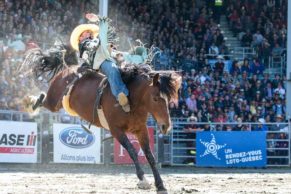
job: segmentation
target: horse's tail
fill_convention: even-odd
[[[23,73],[29,71],[29,73],[33,73],[34,77],[38,80],[42,80],[44,79],[48,81],[49,81],[60,71],[67,67],[67,66],[76,65],[78,64],[78,61],[76,53],[69,47],[62,44],[63,45],[56,45],[53,47],[45,51],[39,48],[33,49],[27,51],[25,59],[22,65],[20,66],[19,71]]]

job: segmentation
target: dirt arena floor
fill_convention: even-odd
[[[150,190],[139,190],[136,185],[138,180],[135,174],[135,170],[133,166],[120,166],[88,165],[61,165],[63,164],[40,165],[0,164],[0,194],[17,193],[26,194],[41,193],[87,193],[92,194],[96,193],[129,194],[141,194],[156,193],[153,177],[149,168],[144,166],[147,178],[152,186]],[[167,167],[160,170],[166,187],[169,193],[177,194],[188,193],[214,193],[216,194],[225,193],[291,193],[291,168],[257,169],[221,169],[207,168],[179,167],[171,168]]]

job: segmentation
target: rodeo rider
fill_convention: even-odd
[[[86,14],[86,18],[91,22],[97,22],[99,25],[93,24],[82,24],[76,27],[73,31],[70,38],[70,42],[72,47],[76,50],[80,52],[80,57],[86,62],[83,64],[88,64],[95,70],[100,70],[107,78],[109,82],[112,93],[122,107],[125,112],[130,112],[130,107],[128,99],[129,92],[126,86],[122,81],[120,72],[118,67],[115,63],[111,56],[113,55],[112,48],[111,44],[108,44],[108,18],[103,17],[101,18],[94,14]]]

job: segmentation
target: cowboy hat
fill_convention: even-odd
[[[198,119],[196,119],[198,118],[193,115],[191,115],[188,119],[188,121],[192,121],[197,122]]]
[[[80,24],[82,25],[78,25],[73,31],[70,37],[70,43],[73,49],[78,51],[79,49],[79,38],[83,32],[87,31],[91,31],[94,38],[96,38],[98,36],[99,32],[99,27],[97,25],[93,24]]]
[[[266,122],[264,118],[261,118],[257,120],[260,122],[258,123],[265,124],[265,122]]]

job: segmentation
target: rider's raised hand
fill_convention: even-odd
[[[95,22],[99,21],[99,16],[95,14],[91,13],[87,13],[85,16],[90,22]]]

